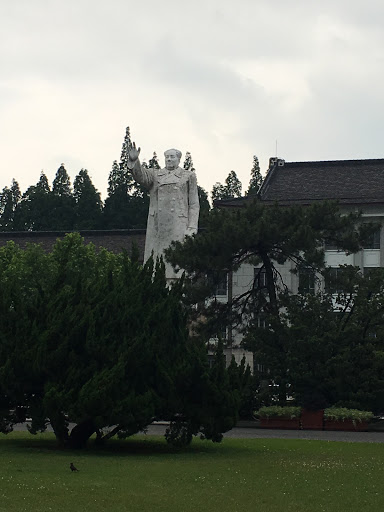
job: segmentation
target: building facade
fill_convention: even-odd
[[[292,205],[309,205],[315,202],[329,200],[338,202],[341,213],[361,212],[362,221],[377,223],[380,227],[369,242],[356,254],[347,254],[331,246],[325,246],[325,261],[332,279],[329,283],[310,274],[292,272],[294,267],[292,262],[277,267],[284,283],[292,293],[298,293],[299,289],[308,293],[314,293],[324,289],[335,294],[339,291],[337,287],[337,277],[341,265],[352,265],[360,268],[362,273],[367,273],[373,268],[384,267],[384,159],[355,160],[311,162],[286,162],[281,159],[271,158],[266,177],[259,192],[258,199],[266,204],[279,204],[286,207]],[[252,286],[255,275],[262,281],[265,277],[261,268],[248,264],[244,264],[232,275],[228,276],[226,289],[221,290],[220,300],[224,301],[231,297],[239,296]],[[241,334],[234,329],[229,335],[229,341],[226,355],[228,362],[233,355],[238,363],[244,355],[251,368],[258,363],[253,360],[253,355],[241,348]],[[245,197],[220,202],[217,206],[223,208],[240,208],[253,199],[252,197]],[[260,318],[260,328],[264,321]]]

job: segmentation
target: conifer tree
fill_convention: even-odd
[[[132,176],[116,161],[114,161],[108,179],[108,195],[105,201],[103,213],[103,227],[111,229],[127,229],[132,227],[130,216],[131,215],[130,206],[130,194],[133,184]]]
[[[42,170],[38,183],[36,184],[36,188],[43,193],[47,194],[50,192],[50,188],[49,184],[48,179],[45,173]]]
[[[210,211],[210,206],[208,198],[208,194],[205,189],[198,185],[198,192],[200,208],[199,217],[199,227],[204,227],[206,223],[206,221]]]
[[[256,195],[260,189],[263,181],[263,178],[261,174],[259,162],[258,158],[255,154],[253,157],[253,165],[251,171],[251,177],[248,189],[246,193],[248,195]]]
[[[120,161],[120,167],[123,171],[127,171],[128,167],[127,168],[127,164],[129,160],[129,151],[132,146],[132,143],[130,133],[130,129],[131,128],[127,127],[122,146]]]
[[[212,190],[211,195],[213,201],[230,199],[234,198],[241,197],[242,186],[241,182],[238,178],[236,172],[232,170],[228,175],[225,181],[225,185],[218,182],[214,185]]]
[[[156,169],[160,169],[161,167],[158,161],[158,157],[156,153],[157,152],[153,152],[153,156],[152,157],[149,161],[148,164],[148,168]]]
[[[186,152],[185,158],[183,166],[184,169],[189,170],[194,172],[195,170],[193,163],[192,157],[190,152]]]
[[[45,253],[40,246],[31,245],[24,252],[12,242],[0,249],[0,400],[2,410],[1,432],[8,432],[16,421],[25,421],[26,414],[33,419],[29,430],[33,433],[46,430],[48,419],[62,447],[83,448],[95,432],[100,443],[117,434],[124,437],[137,433],[157,418],[179,425],[178,431],[185,430],[189,434],[181,439],[173,435],[168,440],[173,443],[189,442],[192,435],[202,433],[206,438],[219,441],[223,432],[231,428],[236,420],[237,394],[231,392],[227,374],[220,358],[217,369],[209,370],[204,345],[188,339],[187,316],[182,301],[184,290],[182,280],[169,289],[166,285],[164,264],[159,262],[154,269],[151,259],[143,266],[125,254],[114,254],[104,250],[99,251],[91,244],[85,245],[79,234],[73,233],[58,241],[51,253]],[[70,431],[67,416],[75,425]]]
[[[51,206],[52,208],[50,217],[51,229],[60,231],[63,230],[73,230],[75,219],[75,203],[70,178],[63,164],[61,164],[57,171],[57,172],[52,184],[51,201]]]
[[[22,231],[45,231],[55,229],[52,225],[52,218],[53,204],[54,200],[51,193],[47,177],[42,171],[39,180],[36,185],[30,186],[22,196],[15,213],[15,229]]]
[[[316,203],[309,207],[268,205],[256,200],[248,206],[234,211],[213,209],[204,230],[195,237],[186,239],[184,243],[174,242],[166,252],[166,258],[173,265],[186,270],[191,280],[190,303],[201,305],[196,310],[196,315],[208,320],[200,325],[201,333],[208,339],[216,333],[219,321],[229,326],[243,325],[244,332],[257,338],[259,331],[257,323],[258,318],[263,317],[271,327],[265,331],[269,337],[265,344],[274,358],[275,379],[281,393],[281,400],[285,400],[286,387],[289,383],[288,370],[289,366],[288,353],[285,349],[285,330],[281,315],[281,298],[286,289],[279,271],[279,265],[291,262],[298,266],[309,267],[321,272],[324,267],[324,241],[330,239],[341,250],[352,252],[358,251],[366,234],[371,227],[358,223],[359,214],[341,215],[335,203]],[[237,271],[243,263],[256,265],[263,271],[264,279],[259,278],[260,271],[255,273],[250,288],[227,304],[205,300],[215,294],[214,286],[207,282],[205,276],[224,271]]]
[[[75,229],[96,229],[100,228],[102,203],[100,196],[93,184],[86,169],[82,169],[76,177],[74,183],[75,212],[76,217],[74,225]]]
[[[13,178],[11,188],[5,187],[0,195],[0,221],[1,231],[10,231],[14,230],[14,221],[15,213],[16,209],[21,197],[20,189],[17,181]]]
[[[72,189],[71,185],[70,178],[63,164],[61,164],[57,171],[57,172],[52,184],[52,191],[53,195],[61,197],[72,197]]]

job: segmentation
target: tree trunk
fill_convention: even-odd
[[[60,448],[64,448],[66,443],[68,439],[68,422],[63,414],[59,414],[54,416],[53,415],[49,418],[51,426],[53,430]]]
[[[96,428],[92,419],[89,419],[76,425],[72,430],[69,437],[68,442],[68,447],[76,449],[81,449],[85,448],[88,440],[96,431]]]

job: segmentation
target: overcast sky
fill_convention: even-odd
[[[155,150],[162,157],[163,151],[172,147],[191,152],[200,185],[210,192],[215,181],[223,182],[230,171],[235,169],[246,190],[249,180],[253,154],[259,156],[262,172],[267,169],[269,156],[278,156],[288,161],[374,158],[384,157],[384,3],[380,0],[198,0],[184,2],[178,0],[0,0],[0,190],[16,178],[22,191],[38,181],[42,169],[51,180],[62,162],[73,180],[81,168],[87,168],[96,187],[105,198],[109,172],[115,159],[119,160],[126,126],[130,126],[132,138],[142,149],[142,155],[147,161]]]

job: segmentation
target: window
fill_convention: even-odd
[[[309,294],[313,295],[315,292],[315,278],[316,280],[315,272],[310,268],[302,268],[299,272],[299,283],[298,292],[304,295]]]
[[[326,241],[325,239],[324,247],[326,251],[331,251],[329,250],[337,251],[339,250],[338,246],[332,241],[328,239]]]
[[[381,233],[380,229],[373,233],[365,243],[363,246],[363,249],[380,249],[380,233]]]
[[[228,286],[228,273],[224,271],[220,272],[218,272],[216,276],[214,281],[215,283],[215,295],[218,296],[227,296]]]
[[[267,279],[266,272],[265,268],[254,268],[254,278],[256,282],[256,286],[261,289],[262,288],[267,288]]]
[[[222,341],[226,341],[228,336],[227,330],[227,326],[226,326],[222,324],[214,327],[214,331],[211,335],[211,340],[216,343],[218,340]]]
[[[343,276],[344,268],[329,268],[327,273],[325,277],[325,289],[326,293],[335,294],[344,293],[344,281]]]

